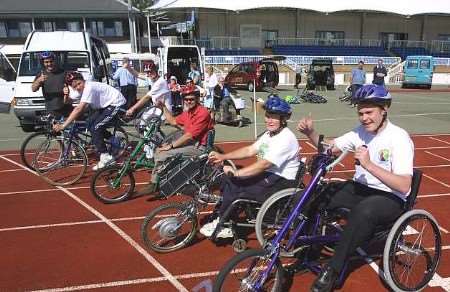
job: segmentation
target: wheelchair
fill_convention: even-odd
[[[324,175],[343,159],[345,152],[336,158],[328,151],[324,153],[322,148],[313,160],[315,167],[311,181],[304,191],[296,190],[292,193],[280,192],[274,195],[262,205],[257,215],[256,230],[260,229],[260,237],[263,245],[263,249],[250,249],[232,258],[219,272],[213,291],[230,291],[232,287],[245,287],[246,291],[288,291],[286,278],[298,272],[311,271],[318,274],[324,264],[334,252],[334,245],[338,242],[345,223],[345,213],[349,210],[342,209],[328,213],[324,210],[313,212],[314,207],[308,204],[319,199],[321,186],[325,184]],[[387,284],[393,291],[419,291],[427,285],[435,273],[441,256],[441,238],[438,225],[433,216],[426,211],[412,209],[420,186],[421,173],[418,169],[414,171],[410,195],[404,205],[404,213],[392,225],[380,227],[367,245],[359,248],[358,253],[365,254],[363,249],[380,240],[385,240],[382,254],[383,258],[384,277]],[[346,267],[339,276],[338,287],[342,285]],[[270,209],[277,201],[280,206]],[[238,275],[232,271],[240,271]],[[267,219],[262,220],[259,216]]]
[[[245,100],[237,95],[231,95],[223,99],[215,94],[214,98],[219,98],[221,99],[219,108],[215,116],[215,122],[226,125],[237,127],[242,127],[246,125],[250,124],[250,120],[247,118],[240,115],[241,110],[245,109]],[[226,106],[228,109],[228,111],[225,110]]]

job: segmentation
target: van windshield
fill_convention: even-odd
[[[56,58],[56,62],[59,67],[66,71],[90,71],[90,67],[89,56],[87,52],[81,52],[63,51],[61,52],[55,52]],[[35,76],[42,70],[42,66],[40,60],[40,52],[26,52],[22,54],[19,71],[19,76]]]

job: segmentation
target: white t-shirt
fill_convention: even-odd
[[[284,128],[281,132],[276,135],[271,137],[268,132],[264,133],[252,146],[257,150],[258,159],[265,159],[274,165],[266,171],[279,175],[289,180],[294,180],[299,166],[298,153],[300,146],[294,133],[289,128]]]
[[[163,77],[161,77],[154,82],[153,83],[150,91],[148,91],[147,96],[151,96],[153,104],[155,104],[160,100],[164,100],[164,102],[167,108],[171,111],[172,105],[170,90],[166,81]]]
[[[355,149],[360,146],[367,145],[369,151],[370,159],[372,162],[388,171],[398,175],[413,175],[414,145],[407,132],[401,128],[387,121],[386,127],[380,132],[374,135],[366,131],[362,125],[347,133],[342,136],[335,139],[335,144],[340,150],[349,149]],[[355,164],[355,169],[354,180],[375,189],[379,189],[384,191],[391,192],[404,199],[407,194],[403,194],[388,187],[362,167]]]
[[[120,91],[111,86],[107,84],[98,82],[90,81],[86,81],[84,89],[82,93],[80,102],[85,102],[89,104],[94,109],[101,109],[105,108],[109,106],[115,106],[117,107],[125,104],[126,100]]]

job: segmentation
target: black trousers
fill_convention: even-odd
[[[136,103],[137,95],[137,86],[135,85],[127,85],[125,86],[121,86],[120,89],[122,94],[125,98],[127,101],[126,105],[126,109],[128,109]]]
[[[326,196],[331,197],[326,204],[326,210],[331,210],[339,208],[347,208],[351,210],[341,238],[335,249],[335,253],[331,259],[329,264],[333,269],[339,273],[343,268],[348,257],[354,254],[357,248],[367,242],[373,235],[376,227],[382,225],[387,225],[394,222],[402,213],[404,204],[403,200],[391,193],[367,187],[368,186],[352,181],[347,181],[343,183],[332,184],[324,191]]]
[[[219,209],[219,216],[222,216],[224,213],[232,203],[234,201],[239,198],[255,200],[263,203],[269,196],[282,189],[295,186],[296,182],[295,180],[288,180],[275,174],[268,172],[263,172],[262,174],[246,178],[229,178],[225,177],[221,185],[222,202]]]

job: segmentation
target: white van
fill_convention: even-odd
[[[164,76],[167,80],[172,76],[176,76],[179,83],[184,84],[190,70],[190,63],[197,63],[197,68],[200,72],[203,79],[204,73],[204,65],[202,55],[198,47],[194,45],[169,45],[158,49],[159,63],[159,70],[160,76]]]
[[[10,106],[14,96],[14,92],[16,76],[16,71],[13,66],[4,54],[0,50],[0,113],[9,113],[10,109]],[[2,47],[0,44],[0,49]]]
[[[109,83],[111,68],[110,54],[104,41],[92,36],[86,32],[57,31],[53,32],[38,32],[34,31],[29,34],[25,43],[23,52],[20,59],[16,82],[15,99],[14,111],[19,120],[21,126],[24,131],[34,131],[40,115],[45,113],[44,99],[41,90],[32,93],[31,85],[36,76],[42,69],[40,58],[40,53],[44,51],[51,51],[55,53],[58,66],[67,71],[78,71],[82,73],[87,80],[92,80]]]

